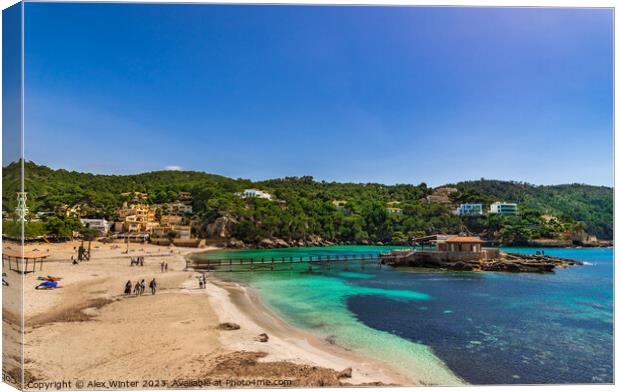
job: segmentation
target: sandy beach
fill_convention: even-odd
[[[255,292],[237,284],[219,281],[208,275],[207,289],[198,289],[197,272],[185,271],[185,256],[198,250],[194,248],[163,247],[147,244],[131,244],[127,254],[124,244],[107,244],[93,242],[91,259],[74,266],[69,260],[79,242],[57,244],[27,244],[26,250],[39,250],[50,254],[42,270],[24,277],[24,316],[26,324],[24,338],[26,388],[39,389],[43,383],[71,382],[57,387],[99,389],[114,387],[123,389],[142,388],[319,386],[388,384],[411,385],[419,382],[405,377],[386,365],[333,345],[285,323],[262,305]],[[16,322],[19,318],[20,275],[5,269],[10,286],[4,286],[4,319],[5,343],[4,361],[4,373],[19,375],[19,333]],[[148,288],[143,296],[123,296],[124,282],[145,279],[147,284],[153,277],[158,281],[158,292],[152,296]],[[35,290],[39,276],[60,276],[62,288],[51,290]],[[145,266],[130,266],[130,257],[145,256]],[[236,329],[221,328],[221,323],[232,323]],[[161,262],[168,263],[168,272],[161,272]],[[17,248],[17,244],[5,242],[3,247]]]

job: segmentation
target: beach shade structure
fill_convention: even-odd
[[[50,255],[46,253],[37,251],[26,251],[22,252],[18,250],[17,251],[9,250],[3,250],[2,257],[3,267],[8,263],[9,270],[22,274],[25,274],[35,272],[38,262],[39,270],[42,270],[43,266],[43,261]]]

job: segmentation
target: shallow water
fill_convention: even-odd
[[[351,265],[348,271],[337,269],[307,272],[299,265],[292,271],[219,274],[226,278],[241,281],[259,290],[263,300],[286,320],[296,326],[307,329],[331,342],[390,363],[404,372],[427,383],[456,383],[457,377],[474,384],[542,383],[608,383],[613,381],[612,361],[613,299],[613,249],[546,249],[544,253],[587,261],[590,265],[569,268],[548,274],[472,273],[418,271],[365,265],[364,271]],[[385,252],[389,247],[370,247],[348,246],[340,247],[208,252],[201,257],[210,258],[323,256],[341,254]],[[514,252],[534,253],[536,249],[510,248]]]

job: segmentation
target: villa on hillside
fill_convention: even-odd
[[[490,205],[489,213],[493,214],[506,215],[518,215],[518,208],[516,203],[495,202]]]
[[[463,203],[465,204],[460,204],[460,206],[456,209],[454,213],[457,215],[462,216],[476,216],[483,215],[483,209],[482,204],[476,203]]]
[[[266,192],[260,190],[254,189],[245,189],[244,191],[236,194],[237,195],[243,198],[258,198],[271,200],[272,199],[272,195]]]
[[[398,207],[387,206],[386,211],[389,214],[402,214],[402,209]]]
[[[121,193],[121,196],[127,197],[132,202],[136,203],[141,202],[147,199],[148,197],[148,193],[146,193],[134,191],[135,192],[127,192]]]
[[[183,201],[191,201],[192,199],[192,194],[191,192],[179,191],[177,197],[178,195],[178,200]]]
[[[160,226],[175,226],[180,227],[184,222],[186,214],[191,214],[193,210],[191,202],[192,198],[191,193],[187,192],[179,192],[178,199],[184,201],[177,201],[170,203],[146,205],[148,204],[133,204],[123,203],[122,207],[115,209],[120,221],[114,223],[114,231],[117,233],[148,233]],[[158,210],[161,214],[160,221],[155,217]]]
[[[433,203],[450,204],[451,202],[450,198],[446,195],[429,195],[425,197],[424,201],[427,203]]]
[[[127,232],[134,233],[147,231],[160,224],[155,220],[155,212],[149,205],[141,204],[136,204],[128,205],[125,202],[122,207],[118,208],[116,212],[120,219],[120,221],[114,223],[114,232]]]
[[[346,213],[347,211],[347,203],[349,203],[345,200],[334,200],[333,199],[332,204],[336,210]]]
[[[424,202],[429,203],[451,204],[450,195],[459,191],[455,188],[447,187],[441,187],[435,189],[431,195],[426,196],[423,200]]]

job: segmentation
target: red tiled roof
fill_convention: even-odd
[[[483,243],[486,241],[481,240],[479,237],[469,236],[457,236],[449,238],[444,242],[448,243]]]

